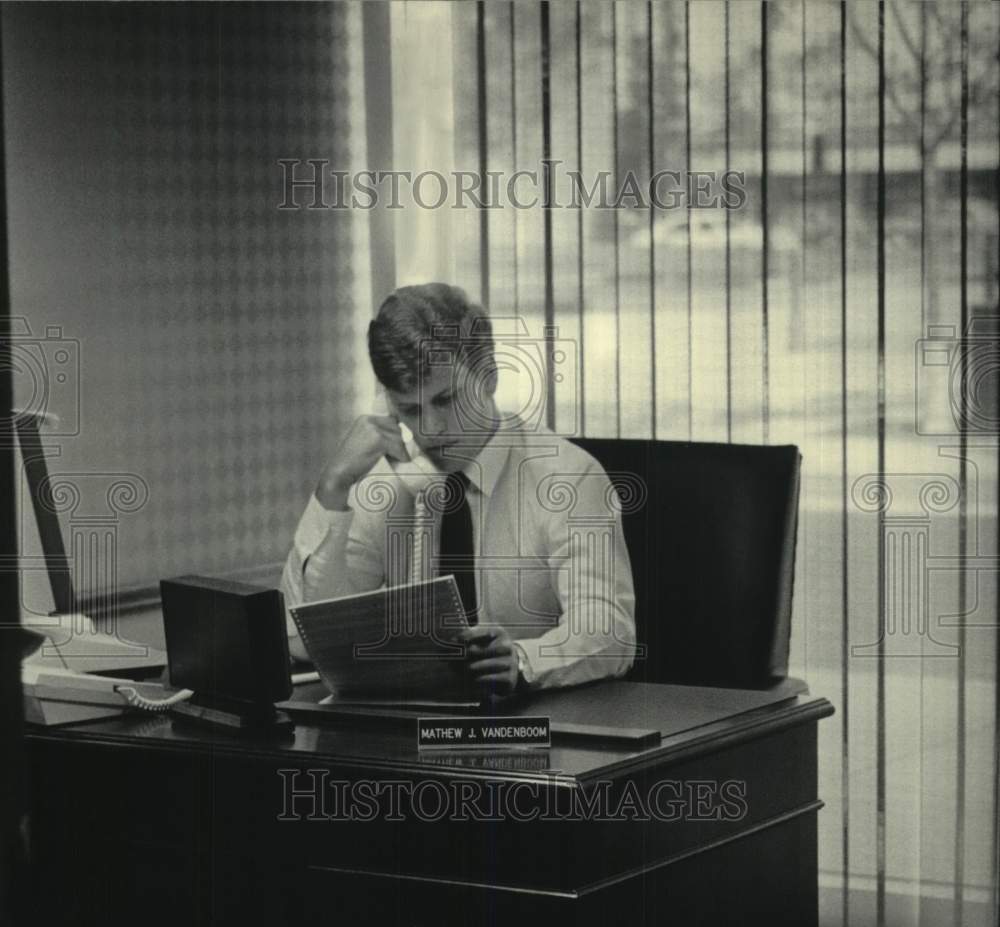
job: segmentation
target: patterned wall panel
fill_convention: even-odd
[[[48,408],[68,423],[79,413],[78,434],[49,433],[53,470],[72,475],[132,473],[148,485],[148,502],[138,511],[118,518],[118,583],[125,588],[184,571],[218,571],[283,559],[298,514],[352,402],[351,216],[337,211],[283,211],[279,157],[346,160],[349,133],[348,56],[344,8],[337,4],[254,4],[93,4],[10,6],[3,8],[14,315],[25,317],[31,336],[67,339],[79,356],[79,391],[52,389]],[[19,401],[31,390],[21,376]]]

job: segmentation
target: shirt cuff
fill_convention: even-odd
[[[537,680],[537,674],[532,666],[526,649],[520,642],[514,641],[513,646],[515,650],[517,658],[519,674],[528,688],[533,688]]]

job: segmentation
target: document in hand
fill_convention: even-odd
[[[450,576],[295,606],[289,608],[305,647],[323,682],[338,697],[401,701],[429,697],[465,701],[473,698],[466,682],[464,648],[456,639],[457,632],[468,626],[454,577]]]

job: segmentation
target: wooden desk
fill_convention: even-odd
[[[660,727],[661,745],[637,752],[567,741],[542,752],[418,755],[414,737],[396,724],[336,727],[300,725],[287,742],[219,733],[161,716],[131,716],[67,728],[30,730],[28,737],[40,923],[313,924],[438,926],[495,924],[712,925],[760,923],[816,925],[817,721],[834,711],[825,699],[779,689],[772,702],[747,709],[747,693],[613,682],[550,694],[517,710],[566,719],[597,714],[631,727]],[[364,794],[379,795],[373,821],[338,818],[337,796],[352,795],[354,812]],[[476,820],[493,800],[495,820]]]

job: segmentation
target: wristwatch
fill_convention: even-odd
[[[524,687],[531,687],[535,680],[535,676],[522,646],[515,641],[513,645],[516,651],[519,681],[523,681]]]

